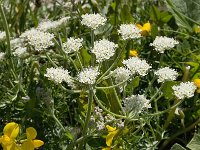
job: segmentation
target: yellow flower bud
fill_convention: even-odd
[[[135,50],[130,50],[129,52],[129,56],[133,57],[137,57],[138,55],[137,51]]]

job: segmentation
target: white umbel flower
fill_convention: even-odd
[[[163,67],[165,68],[162,68],[156,71],[155,74],[156,75],[158,76],[158,82],[172,81],[176,80],[177,76],[178,76],[178,72],[173,69],[172,69],[168,67]]]
[[[194,93],[197,88],[193,82],[189,82],[190,81],[186,82],[181,82],[180,85],[174,86],[172,88],[174,91],[175,96],[179,99],[190,98],[194,96]]]
[[[89,68],[86,68],[78,74],[78,81],[85,84],[91,84],[91,85],[95,83],[96,81],[96,79],[99,74],[97,67],[93,67]]]
[[[70,53],[74,52],[78,52],[79,50],[82,46],[83,39],[81,38],[76,38],[76,39],[72,37],[71,37],[67,39],[67,42],[63,43],[63,46],[64,50],[67,54]]]
[[[4,52],[0,52],[0,61],[2,61],[5,57],[5,53]]]
[[[29,45],[33,46],[36,51],[41,51],[46,49],[54,45],[54,43],[52,41],[54,37],[54,35],[49,33],[40,31],[35,29],[31,29],[31,30],[26,31],[19,37],[21,38],[29,44]]]
[[[115,79],[115,83],[119,83],[125,81],[129,79],[131,75],[131,71],[128,69],[123,67],[119,67],[110,73],[112,74],[112,75]]]
[[[21,57],[27,52],[27,48],[25,47],[18,47],[18,49],[17,47],[13,53],[14,56]]]
[[[0,42],[5,40],[6,38],[6,33],[3,31],[4,32],[0,31]]]
[[[119,28],[118,33],[122,35],[123,40],[132,39],[136,39],[141,37],[142,35],[141,36],[141,31],[136,25],[132,24],[123,24],[121,25],[120,26],[120,30]]]
[[[172,38],[169,38],[165,36],[156,36],[155,41],[154,39],[153,43],[150,43],[150,46],[153,46],[155,50],[159,52],[160,53],[164,53],[164,51],[172,48],[176,46],[175,45],[179,44],[180,43]]]
[[[131,72],[133,74],[137,73],[138,74],[142,76],[144,76],[148,73],[146,72],[152,67],[145,61],[147,60],[142,60],[137,57],[132,57],[127,60],[125,60],[124,59],[123,64],[127,66],[127,67]]]
[[[23,47],[24,43],[23,45],[23,40],[20,38],[15,38],[10,41],[12,51],[13,50],[17,48],[22,47]]]
[[[54,21],[49,20],[43,21],[38,25],[37,29],[45,32],[48,31],[56,31],[58,30],[63,26],[69,21],[70,17],[64,17],[58,20]]]
[[[52,68],[47,68],[46,73],[44,76],[48,78],[50,80],[54,81],[56,83],[61,83],[63,81],[67,82],[69,85],[72,85],[72,81],[73,82],[70,75],[69,74],[68,70],[64,70],[62,67],[56,68],[50,67]]]
[[[99,14],[86,14],[81,16],[82,20],[81,19],[81,24],[86,26],[92,29],[95,29],[99,27],[100,26],[104,25],[107,20],[107,19]]]
[[[142,111],[142,110],[146,109],[151,108],[151,106],[150,101],[146,99],[144,95],[133,95],[129,97],[128,97],[123,100],[124,106],[124,110],[127,112],[132,112],[130,111],[134,112],[135,115],[141,113]]]
[[[118,45],[105,39],[102,40],[94,42],[94,46],[92,50],[90,51],[95,54],[97,62],[101,62],[107,60],[115,54],[115,50],[118,46]]]

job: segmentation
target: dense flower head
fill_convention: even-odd
[[[78,75],[78,81],[85,84],[94,84],[96,81],[97,76],[99,75],[98,68],[96,67],[92,67],[88,68],[83,69],[83,71],[81,71]]]
[[[154,39],[153,43],[150,43],[150,46],[153,46],[155,50],[159,52],[160,53],[164,53],[164,51],[172,48],[176,46],[175,45],[179,44],[180,43],[172,38],[169,38],[165,36],[156,36],[155,41]]]
[[[173,86],[172,88],[174,91],[175,96],[179,99],[190,98],[194,96],[194,93],[197,88],[194,83],[195,82],[191,82],[187,81],[189,82],[181,82],[180,85]]]
[[[100,26],[104,25],[107,20],[107,19],[99,14],[86,14],[81,16],[82,20],[81,19],[81,24],[86,26],[92,29],[95,29],[99,27]]]
[[[156,71],[155,74],[156,75],[158,76],[158,82],[163,82],[168,81],[172,80],[170,81],[176,80],[177,76],[178,76],[178,72],[173,69],[172,69],[168,67],[163,67],[165,68],[162,68]]]
[[[119,28],[118,33],[122,35],[122,37],[124,40],[131,39],[136,39],[141,37],[141,31],[143,31],[136,26],[137,25],[131,24],[124,24],[120,25],[120,30]]]
[[[17,48],[22,47],[23,47],[24,43],[23,45],[23,40],[20,38],[15,38],[10,41],[12,51],[13,50]]]
[[[0,31],[0,41],[2,41],[6,39],[6,33],[3,31],[4,32]]]
[[[115,79],[115,83],[119,83],[125,81],[129,79],[131,75],[131,71],[128,69],[123,67],[119,67],[117,68],[113,71],[111,73],[112,75]]]
[[[92,50],[90,51],[95,54],[97,62],[103,62],[101,61],[107,60],[115,54],[115,50],[118,46],[118,45],[105,39],[102,40],[94,42],[94,46]]]
[[[133,74],[137,73],[138,74],[142,76],[144,76],[148,73],[146,72],[152,67],[145,61],[147,60],[141,60],[140,58],[136,57],[132,57],[127,60],[124,60],[123,63],[131,72]]]
[[[134,115],[141,113],[143,109],[147,109],[152,107],[151,106],[150,101],[146,99],[144,95],[132,95],[128,97],[123,100],[124,105],[124,109],[126,112],[130,112],[132,111],[136,114]]]
[[[48,31],[55,31],[59,29],[63,26],[69,21],[70,17],[64,17],[58,20],[54,21],[49,20],[43,21],[38,25],[37,29],[45,32]]]
[[[46,49],[54,45],[54,43],[52,41],[54,37],[54,35],[49,33],[40,31],[36,29],[31,29],[29,30],[24,32],[20,37],[24,40],[30,45],[33,46],[36,51],[41,51]]]
[[[67,39],[67,42],[63,43],[63,46],[64,50],[67,54],[72,52],[76,52],[79,51],[79,50],[82,46],[83,39],[81,38],[75,38],[71,37]]]
[[[63,68],[59,67],[60,68],[56,68],[50,67],[52,68],[47,68],[47,71],[45,75],[43,76],[45,76],[56,83],[61,83],[63,81],[67,82],[70,86],[72,84],[72,80],[70,75],[69,74],[68,70],[64,70]]]
[[[13,53],[14,56],[16,56],[20,57],[24,55],[27,51],[27,48],[25,47],[18,47],[18,49],[17,47]]]
[[[5,57],[5,53],[4,52],[0,52],[0,61],[4,59]]]

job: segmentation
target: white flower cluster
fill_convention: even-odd
[[[67,39],[67,42],[63,43],[63,47],[65,52],[68,54],[68,53],[77,52],[82,46],[83,39],[81,38],[76,38],[76,39],[72,37],[71,37]]]
[[[78,81],[85,84],[91,84],[91,85],[95,83],[96,81],[96,79],[99,74],[97,67],[89,67],[91,68],[86,68],[78,74]]]
[[[27,48],[25,47],[18,47],[18,49],[17,47],[13,53],[14,56],[21,57],[27,52]]]
[[[37,29],[45,32],[48,31],[56,31],[62,27],[63,26],[69,21],[70,17],[64,17],[60,19],[55,21],[47,20],[48,21],[43,21],[38,25]]]
[[[0,31],[0,42],[6,39],[6,33],[3,31],[4,32]]]
[[[109,114],[108,114],[104,116],[103,115],[103,110],[97,106],[95,108],[94,106],[94,111],[91,117],[91,118],[90,122],[91,121],[95,124],[95,128],[96,127],[98,131],[105,129],[105,126],[106,124],[115,123],[118,128],[123,128],[124,126],[124,122],[121,120],[117,120],[112,116]]]
[[[127,80],[130,78],[131,74],[130,70],[126,68],[122,67],[119,67],[117,68],[113,71],[111,73],[112,75],[115,79],[115,83],[119,83]]]
[[[171,81],[177,80],[176,79],[178,75],[178,72],[173,69],[172,69],[168,67],[163,67],[165,68],[162,68],[156,71],[155,74],[156,75],[158,76],[158,82],[163,82],[172,80]]]
[[[142,110],[146,109],[151,108],[151,106],[150,101],[146,99],[144,95],[133,95],[129,97],[128,97],[123,100],[124,106],[124,110],[127,112],[133,112],[134,114],[135,115],[136,115],[142,112]]]
[[[190,98],[194,96],[194,93],[197,88],[193,82],[189,82],[189,81],[187,82],[181,82],[180,85],[176,86],[173,86],[172,88],[174,91],[175,96],[179,99]]]
[[[15,48],[23,47],[24,46],[23,41],[21,38],[15,38],[10,41],[12,51],[13,50],[17,49]]]
[[[5,57],[5,53],[4,52],[0,52],[0,61],[4,59]]]
[[[136,57],[132,57],[127,60],[125,60],[124,59],[123,64],[127,66],[127,67],[131,72],[133,74],[137,73],[142,76],[144,76],[148,73],[146,72],[152,67],[145,61],[147,60],[141,60],[140,58]]]
[[[136,39],[141,37],[141,31],[136,25],[132,24],[124,24],[120,25],[120,30],[119,28],[118,33],[122,35],[122,37],[124,40],[131,39]]]
[[[172,38],[169,38],[165,36],[156,36],[155,41],[154,39],[153,43],[150,43],[150,46],[153,46],[157,52],[158,51],[160,53],[164,53],[164,51],[172,48],[176,46],[175,45],[179,44],[180,43]]]
[[[49,47],[54,45],[54,42],[53,44],[52,40],[54,37],[54,35],[49,33],[40,31],[36,29],[32,29],[27,31],[26,31],[19,37],[21,38],[26,42],[32,46],[33,46],[36,51],[41,51],[46,49],[49,48]]]
[[[66,82],[70,85],[74,84],[71,82],[73,82],[70,75],[69,74],[68,70],[64,70],[63,68],[59,67],[60,68],[56,68],[50,67],[52,68],[47,68],[46,73],[44,76],[48,78],[56,83],[62,83],[60,82],[64,81]]]
[[[118,46],[118,45],[105,39],[102,40],[94,42],[94,46],[92,50],[90,51],[95,54],[97,62],[103,62],[101,61],[107,60],[115,54],[115,50]]]
[[[95,29],[99,27],[100,26],[104,25],[107,20],[107,19],[99,14],[86,14],[81,16],[82,20],[81,19],[81,24],[86,26],[92,29]]]

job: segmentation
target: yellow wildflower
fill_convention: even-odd
[[[18,136],[19,132],[19,126],[18,124],[14,122],[11,122],[7,124],[6,125],[3,130],[4,135],[0,138],[0,144],[2,145],[3,149],[4,150],[19,150],[19,148],[15,141],[15,138]]]
[[[115,128],[117,127],[112,127],[108,125],[106,125],[106,127],[108,131],[108,135],[106,137],[106,145],[109,147],[101,149],[104,150],[111,150],[111,147],[114,136],[118,133],[119,130]]]
[[[143,25],[143,26],[139,24],[136,24],[137,27],[143,31],[141,33],[143,36],[148,35],[148,34],[151,30],[151,24],[148,22]]]
[[[129,52],[129,56],[133,57],[137,57],[138,55],[137,51],[135,50],[130,50]]]
[[[196,33],[200,33],[200,26],[195,26],[194,29],[195,34]]]
[[[194,79],[194,83],[198,89],[197,88],[197,93],[200,93],[200,79]]]
[[[37,140],[35,139],[37,135],[37,131],[32,127],[30,127],[26,129],[27,140],[24,140],[22,143],[21,150],[34,150],[34,148],[37,148],[43,145],[44,143],[43,141],[39,140]]]

